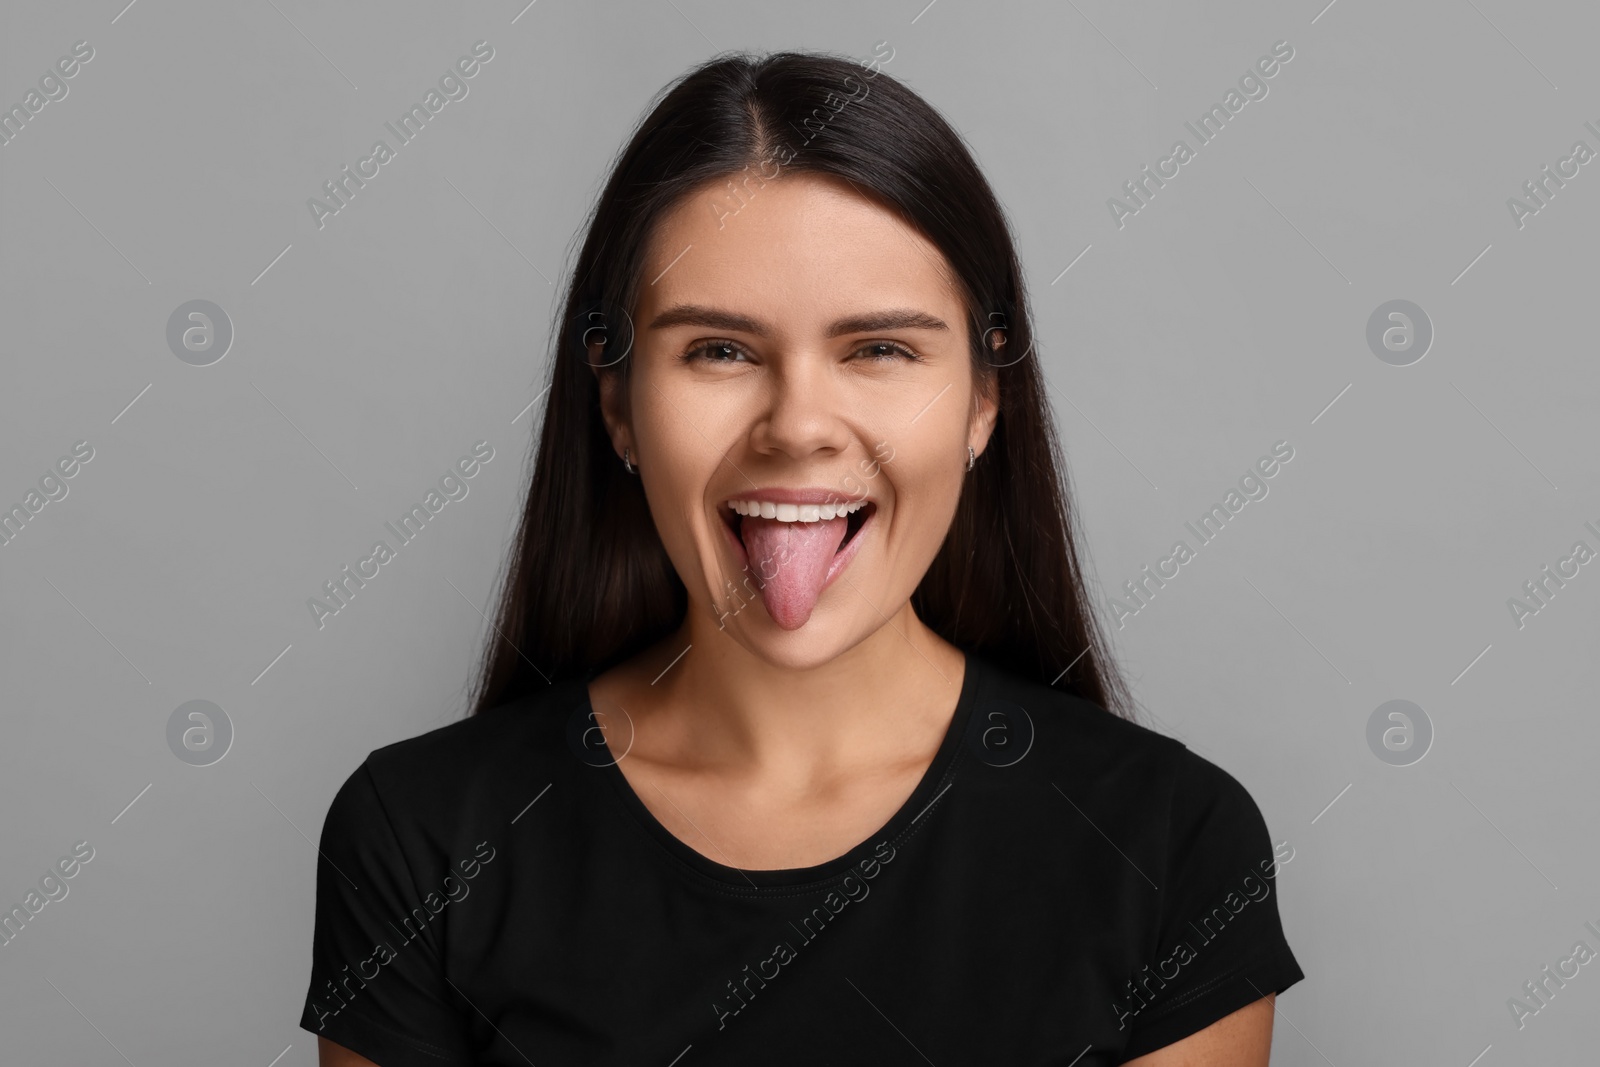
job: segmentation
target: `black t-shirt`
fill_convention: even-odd
[[[317,877],[312,980],[300,1025],[387,1067],[614,1064],[904,1064],[1111,1065],[1169,1044],[1303,977],[1279,924],[1274,849],[1258,807],[1238,780],[1176,741],[969,653],[957,708],[936,756],[910,798],[884,827],[844,855],[810,868],[742,872],[701,855],[661,826],[635,794],[596,730],[584,680],[561,681],[541,693],[373,751],[337,792],[323,826]]]

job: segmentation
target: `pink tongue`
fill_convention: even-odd
[[[740,532],[752,570],[762,583],[761,592],[768,614],[782,628],[793,631],[806,623],[819,598],[830,566],[847,531],[848,519],[842,518],[809,522],[782,522],[778,520],[744,516],[741,522]]]

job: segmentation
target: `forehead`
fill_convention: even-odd
[[[961,300],[953,271],[939,249],[894,212],[863,194],[842,178],[785,170],[763,183],[755,167],[734,178],[737,198],[724,177],[690,192],[661,219],[647,247],[640,288],[638,321],[647,322],[653,309],[681,303],[716,304],[755,314],[786,329],[801,329],[847,311],[863,311],[884,306],[920,308],[954,323],[959,320]]]

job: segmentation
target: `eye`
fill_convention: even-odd
[[[735,342],[724,340],[711,340],[696,345],[685,352],[679,358],[684,362],[714,362],[729,363],[742,361],[746,351]],[[876,341],[867,343],[857,350],[857,354],[869,362],[907,361],[924,362],[923,358],[907,347],[897,342],[887,341]]]
[[[691,362],[703,360],[709,362],[735,362],[730,358],[724,358],[724,353],[739,355],[743,354],[743,349],[732,341],[713,340],[692,347],[680,357],[683,362]]]
[[[866,358],[870,361],[878,362],[904,359],[909,361],[923,362],[922,357],[903,345],[896,342],[886,341],[875,341],[866,343],[858,352],[866,354]]]

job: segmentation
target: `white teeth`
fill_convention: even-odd
[[[729,501],[729,505],[737,514],[774,519],[783,522],[813,522],[821,520],[830,520],[852,514],[865,506],[866,500],[847,503],[815,505],[775,504],[771,502],[739,500]]]

